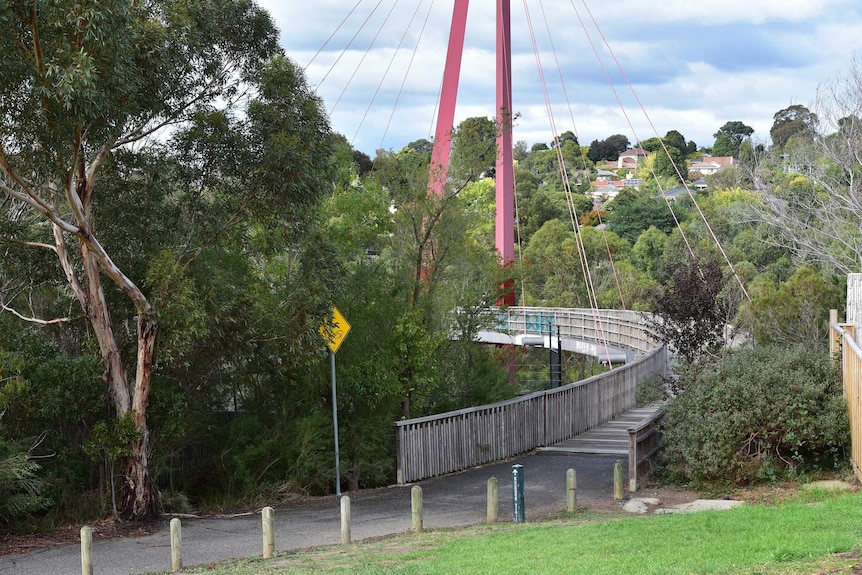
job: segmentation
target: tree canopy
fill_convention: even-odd
[[[773,125],[770,130],[770,134],[774,146],[781,148],[794,136],[799,136],[810,139],[814,137],[817,132],[818,126],[818,116],[803,105],[795,104],[776,112],[773,118]]]
[[[743,141],[750,137],[754,132],[753,128],[738,120],[736,121],[727,121],[713,136],[716,140],[713,149],[713,155],[720,156],[726,155],[738,157],[740,147]],[[722,154],[714,149],[719,146],[719,140],[725,137],[728,139],[731,153],[723,153],[727,151],[723,146],[721,150]]]
[[[147,3],[122,2],[89,6],[63,0],[30,10],[6,3],[0,7],[0,45],[6,58],[0,70],[0,187],[5,197],[2,207],[4,247],[16,253],[46,250],[56,257],[52,283],[65,282],[64,294],[76,302],[98,344],[109,399],[118,422],[131,421],[134,431],[124,469],[125,479],[120,514],[125,519],[150,519],[158,513],[159,503],[149,470],[150,436],[147,415],[160,322],[180,296],[185,275],[215,239],[240,226],[249,232],[249,217],[264,227],[286,222],[303,222],[302,207],[313,205],[326,185],[330,158],[328,121],[298,68],[280,54],[276,30],[268,14],[248,0],[178,1]],[[161,192],[161,201],[172,200],[186,236],[180,239],[167,228],[157,231],[154,243],[122,230],[141,222],[116,218],[139,184]],[[3,307],[14,310],[46,292],[33,283],[4,294]],[[115,322],[134,319],[138,327],[132,330],[132,353],[125,352],[127,331]],[[34,322],[69,323],[72,317],[35,316]],[[120,263],[133,259],[153,262],[147,271]],[[166,172],[177,177],[173,182],[159,177]],[[112,186],[121,191],[118,196],[105,193]],[[52,304],[34,311],[51,313]]]

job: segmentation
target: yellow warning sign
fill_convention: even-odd
[[[336,353],[350,330],[351,326],[336,307],[333,306],[331,317],[318,329],[332,353]]]

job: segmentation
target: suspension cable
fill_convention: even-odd
[[[419,45],[424,35],[425,30],[428,23],[431,11],[434,5],[434,0],[432,0],[430,4],[414,48],[395,100],[385,127],[382,134],[378,148],[382,148],[386,136],[391,125],[394,114],[397,108],[408,77],[412,68]],[[416,10],[421,6],[421,1]]]
[[[564,160],[554,118],[553,109],[551,104],[531,17],[527,1],[524,0],[524,6],[541,84],[553,136],[555,152],[557,157],[566,196],[569,213],[575,236],[575,240],[590,305],[593,310],[598,310],[598,301],[591,271],[589,267],[582,235],[580,231],[576,208],[574,204]],[[604,343],[606,353],[609,359],[610,355],[608,347],[608,342],[601,329],[601,322],[597,320],[597,334],[600,341]]]
[[[408,33],[422,4],[422,0],[417,4],[415,9],[395,49],[370,101],[364,112],[351,141],[352,146],[374,103],[386,79]],[[393,114],[401,94],[401,90],[399,90],[393,110]],[[413,51],[414,57],[418,46],[418,42]],[[403,81],[406,81],[406,73]],[[402,90],[404,84],[402,81]],[[407,72],[409,73],[409,67]]]
[[[551,48],[567,108],[576,139],[578,138],[577,124],[575,121],[570,100],[557,53],[553,39],[550,26],[541,0],[539,2],[543,17]],[[611,251],[606,231],[603,227],[599,210],[596,211],[601,229],[601,234],[605,245],[620,301],[624,310],[626,309],[625,299],[623,295],[620,280],[617,271],[613,255]],[[585,170],[587,165],[587,158],[582,146],[578,145],[582,163]],[[560,151],[559,156],[561,165],[565,167],[565,159]],[[571,189],[567,185],[566,193],[571,196]]]
[[[389,10],[366,49],[364,51],[358,63],[354,68],[347,82],[333,105],[329,111],[331,115],[335,110],[358,72],[366,58],[376,42],[381,32],[385,27],[394,10],[398,3],[397,0],[392,4]],[[393,55],[393,59],[397,52],[397,48]],[[381,83],[385,77],[385,72]]]
[[[362,3],[362,0],[357,0],[357,2],[322,45],[303,68],[303,70],[307,70],[308,68],[326,47],[333,38],[354,12],[358,6]]]
[[[355,40],[381,4],[382,0],[378,0],[372,11],[371,11],[345,47],[340,53],[336,59],[318,83],[315,92],[317,91],[337,65],[346,52],[349,50]]]
[[[702,210],[694,195],[682,176],[678,167],[671,157],[664,142],[658,133],[648,113],[616,56],[615,52],[611,48],[585,1],[581,0],[584,6],[602,38],[605,45],[612,57],[655,135],[660,142],[663,149],[692,200],[712,239],[724,258],[746,298],[752,301],[742,281]],[[664,191],[659,184],[663,197],[670,208],[670,203]],[[695,262],[698,260],[691,251]],[[679,223],[677,219],[677,227]]]

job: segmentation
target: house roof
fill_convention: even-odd
[[[636,157],[634,158],[647,157],[650,153],[641,148],[631,148],[620,154],[619,158],[626,157]]]
[[[710,162],[715,163],[723,167],[736,165],[737,162],[735,157],[730,156],[704,156],[700,162]]]

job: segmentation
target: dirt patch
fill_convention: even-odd
[[[76,544],[80,542],[80,526],[65,526],[50,532],[18,535],[8,535],[0,536],[0,555],[25,553],[44,548],[69,544]],[[111,518],[89,523],[93,530],[93,540],[114,539],[124,537],[134,537],[147,535],[161,528],[161,523],[143,524],[124,523],[115,521]]]

